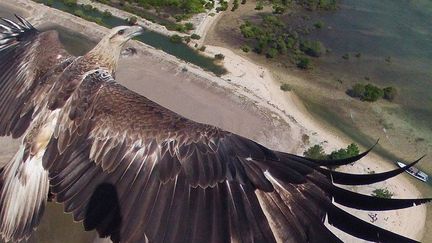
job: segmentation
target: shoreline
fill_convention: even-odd
[[[226,48],[207,45],[206,54],[211,55],[221,53],[225,55],[224,64],[229,73],[220,78],[206,72],[196,66],[185,63],[172,56],[141,43],[134,42],[130,44],[139,49],[139,55],[121,61],[118,74],[119,80],[127,86],[141,93],[148,92],[146,96],[188,117],[194,117],[197,121],[205,122],[224,127],[253,139],[269,147],[299,154],[303,152],[305,145],[300,142],[302,134],[308,134],[312,144],[328,141],[323,144],[326,151],[346,146],[349,142],[346,138],[341,137],[331,132],[307,112],[298,97],[293,94],[281,91],[271,72],[267,69],[251,62],[247,59]],[[1,4],[17,6],[17,2],[22,4],[25,11],[29,11],[31,16],[37,11],[38,18],[31,19],[39,24],[49,15],[50,22],[58,23],[71,30],[84,33],[95,41],[106,32],[105,28],[60,11],[43,6],[37,6],[36,3],[21,0],[15,1],[7,0]],[[424,225],[426,216],[426,206],[417,207],[403,210],[397,213],[393,212],[378,213],[377,225],[416,239],[421,239],[424,230],[420,227],[409,227],[409,225]],[[165,97],[173,87],[182,89],[183,94],[189,97],[205,101],[211,96],[214,101],[223,102],[228,96],[229,100],[219,108],[221,113],[228,112],[223,110],[230,103],[234,103],[232,114],[226,114],[227,117],[237,117],[235,113],[243,111],[242,115],[249,116],[238,125],[233,121],[226,122],[225,118],[216,121],[212,114],[215,107],[199,109],[194,108],[196,100],[189,101],[186,108],[179,107],[183,100],[171,100]],[[421,193],[403,176],[399,176],[388,182],[365,188],[359,192],[370,194],[372,188],[386,186],[394,192],[396,198],[418,197]],[[354,165],[342,168],[351,173],[367,173],[367,168],[379,171],[393,169],[394,167],[375,154],[371,154]],[[168,79],[160,76],[159,71],[169,72],[171,76],[179,82],[174,85],[168,81],[163,84],[155,82],[144,87],[142,75],[148,75],[153,78]],[[243,125],[250,126],[249,121],[259,114],[261,122],[255,121],[257,128],[267,122],[267,127],[258,133],[252,129],[247,129]],[[132,67],[138,64],[144,66],[141,58],[146,58],[148,64],[155,63],[157,67],[150,70],[137,70]],[[156,84],[159,88],[158,91],[149,92],[145,90]],[[368,221],[368,211],[356,215]],[[387,217],[400,219],[392,223],[385,220]],[[198,92],[205,92],[209,92],[201,98],[197,98]],[[201,116],[202,109],[210,113]],[[205,32],[212,28],[207,25]],[[187,72],[180,71],[186,66]],[[298,78],[293,76],[288,74],[290,78]],[[206,107],[204,103],[200,107]]]

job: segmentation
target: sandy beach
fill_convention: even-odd
[[[129,44],[139,50],[137,55],[121,59],[117,75],[118,81],[133,90],[140,93],[164,106],[193,120],[212,124],[252,139],[270,148],[300,154],[309,146],[301,141],[304,134],[309,136],[311,144],[321,143],[327,151],[346,146],[350,141],[317,121],[309,114],[294,93],[281,91],[269,70],[254,63],[226,48],[207,45],[206,54],[210,56],[221,53],[225,56],[222,64],[229,70],[225,76],[217,77],[204,71],[198,67],[184,62],[159,50],[138,42],[132,42]],[[55,23],[83,34],[96,41],[108,30],[94,23],[90,23],[72,15],[25,0],[3,0],[0,4],[9,8],[17,6],[29,20],[37,25]],[[365,221],[371,222],[371,215],[376,215],[376,225],[418,240],[422,239],[426,217],[426,206],[420,206],[393,212],[385,212],[351,211]],[[376,188],[386,187],[393,192],[395,198],[410,198],[422,196],[405,175],[366,187],[350,189],[369,195]],[[378,172],[394,169],[393,165],[373,153],[353,166],[347,166],[340,169],[352,173],[366,173],[372,170]],[[0,164],[10,158],[16,148],[17,142],[4,137],[0,142]],[[199,29],[200,33],[208,33],[213,22],[206,18],[216,18],[209,15],[200,19],[205,23]],[[341,234],[343,240],[349,242],[363,242]],[[49,229],[50,220],[44,220],[42,229]],[[48,215],[59,214],[58,210],[55,212],[48,210]],[[294,79],[298,77],[288,75],[286,76]],[[89,239],[89,235],[82,238]]]

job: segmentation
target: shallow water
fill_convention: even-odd
[[[331,53],[323,58],[320,65],[324,68],[345,74],[362,82],[372,82],[384,87],[389,86],[396,86],[400,94],[395,102],[402,106],[401,115],[406,117],[414,127],[425,129],[428,133],[432,134],[432,83],[432,30],[429,25],[432,21],[432,0],[383,0],[379,1],[373,0],[342,0],[341,9],[336,11],[318,15],[317,17],[325,22],[328,29],[316,32],[310,37],[320,39],[327,47],[331,49]],[[341,58],[346,53],[351,53],[348,61]],[[355,57],[355,53],[362,53],[360,58]],[[368,77],[371,81],[366,81],[363,77]],[[385,60],[390,56],[390,61]]]
[[[314,18],[323,20],[328,28],[315,32],[310,37],[321,41],[332,51],[320,59],[319,68],[325,70],[336,78],[341,77],[344,82],[360,82],[365,83],[372,82],[382,87],[393,86],[398,89],[399,95],[394,102],[400,105],[399,107],[383,108],[385,112],[393,114],[405,123],[405,129],[424,138],[429,145],[432,140],[432,30],[430,25],[432,21],[432,1],[428,0],[341,0],[341,9],[331,12],[316,14]],[[351,124],[342,124],[340,116],[327,111],[313,103],[310,107],[312,112],[340,128],[358,142],[366,144],[371,141],[364,141],[364,136]],[[428,205],[427,222],[424,242],[432,242],[432,206]],[[411,180],[427,198],[432,195],[432,181],[426,184],[412,178]],[[429,156],[418,166],[432,176],[432,157]],[[431,146],[417,150],[418,156],[424,153],[431,154]],[[392,155],[383,150],[378,152],[390,159],[395,159]],[[351,53],[349,60],[344,60],[342,56],[347,53]],[[355,53],[362,53],[360,58],[355,57]],[[402,152],[406,148],[399,148]],[[371,79],[366,81],[365,77]]]

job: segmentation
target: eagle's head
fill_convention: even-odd
[[[134,26],[120,26],[112,28],[108,34],[104,36],[100,42],[88,53],[86,55],[91,64],[95,64],[97,68],[105,68],[112,72],[116,69],[121,50],[125,43],[132,38],[141,34],[144,32],[144,28],[135,24]]]
[[[121,26],[115,27],[110,30],[109,34],[104,37],[104,38],[110,45],[115,46],[121,47],[130,39],[143,33],[144,30],[143,27],[136,25],[132,26]]]

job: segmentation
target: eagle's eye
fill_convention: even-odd
[[[119,35],[123,35],[124,34],[124,30],[122,29],[123,30],[119,30],[118,33]]]

